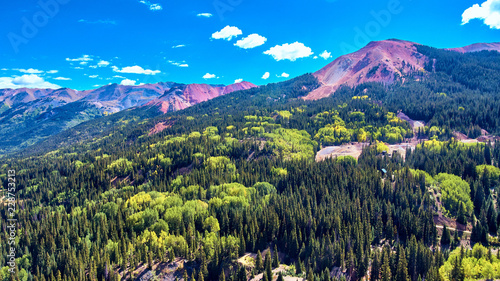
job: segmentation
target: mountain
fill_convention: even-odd
[[[462,53],[466,53],[484,51],[492,51],[492,50],[500,52],[500,42],[496,42],[498,43],[478,43],[467,46],[460,48],[454,48],[446,49],[444,50],[454,51]]]
[[[184,109],[193,105],[227,94],[237,91],[250,89],[258,86],[248,82],[242,82],[227,86],[216,86],[205,84],[176,85],[159,97],[147,103],[146,106],[157,107],[162,113]]]
[[[307,100],[314,100],[323,98],[328,96],[335,92],[342,85],[354,86],[369,82],[380,82],[386,84],[391,84],[398,80],[404,80],[406,75],[414,73],[421,73],[428,58],[417,51],[417,46],[421,44],[394,39],[389,40],[370,42],[368,45],[356,52],[339,57],[331,63],[313,74],[322,85],[304,98]],[[493,50],[500,51],[500,43],[480,43],[464,47],[449,50],[463,53],[487,50]]]
[[[236,91],[257,87],[251,83],[245,82],[227,86],[221,85],[193,84],[188,85],[169,82],[153,84],[148,84],[137,86],[127,86],[115,84],[106,85],[97,89],[82,91],[64,88],[60,89],[0,89],[0,153],[32,145],[41,140],[84,122],[110,114],[117,113],[135,107],[144,107],[150,116],[154,116],[171,111],[177,111],[207,100]]]

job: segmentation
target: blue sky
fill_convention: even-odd
[[[293,77],[318,70],[339,56],[357,50],[371,41],[398,38],[436,47],[459,47],[478,42],[500,42],[500,0],[463,0],[457,1],[403,0],[363,1],[341,0],[269,0],[197,0],[183,1],[161,0],[18,0],[2,2],[0,34],[0,88],[15,87],[68,87],[80,90],[91,89],[111,83],[134,84],[170,81],[187,83],[231,84],[242,79],[259,85],[287,80]]]

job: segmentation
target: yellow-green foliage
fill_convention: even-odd
[[[353,134],[353,130],[348,129],[342,126],[330,124],[323,128],[319,129],[318,133],[315,135],[315,139],[321,143],[325,145],[338,145],[350,142]]]
[[[252,197],[256,192],[255,187],[248,188],[238,183],[232,183],[216,186],[211,186],[208,191],[208,196],[212,198],[209,202],[209,205],[217,207],[221,207],[223,205],[228,205],[232,208],[239,208],[248,206],[250,201]]]
[[[288,174],[288,172],[286,168],[282,168],[278,167],[279,168],[273,167],[271,173],[272,171],[273,175],[277,176],[286,177]]]
[[[367,132],[363,129],[362,128],[358,130],[356,134],[358,136],[356,137],[358,142],[366,142],[366,141],[368,137],[368,136]]]
[[[191,121],[193,121],[195,118],[191,116],[187,116],[186,119],[186,120]]]
[[[254,115],[249,115],[244,117],[246,121],[252,122],[256,122],[258,121],[258,117]]]
[[[226,130],[231,131],[229,130],[234,130],[235,128],[235,126],[231,125],[229,126],[227,126]]]
[[[78,160],[74,162],[75,167],[78,169],[82,167],[83,165],[84,167],[84,163]]]
[[[381,153],[385,151],[387,152],[389,151],[389,147],[384,143],[382,142],[376,141],[375,145],[376,147],[377,153]]]
[[[432,185],[437,183],[435,179],[429,174],[425,171],[416,169],[410,169],[410,173],[411,172],[413,176],[418,177],[420,177],[419,178],[423,176],[425,177],[425,181],[426,185]]]
[[[148,163],[154,163],[156,161],[160,161],[158,162],[164,166],[168,166],[172,164],[172,159],[168,157],[165,157],[164,154],[158,154],[156,157],[148,159]]]
[[[345,122],[337,115],[339,115],[338,111],[334,110],[330,112],[327,111],[317,114],[314,119],[314,123],[321,124],[330,124],[336,126],[340,126],[345,127]]]
[[[217,127],[212,126],[208,126],[210,127],[207,127],[203,133],[203,135],[210,137],[214,137],[218,135],[218,131]]]
[[[199,138],[201,137],[201,133],[196,131],[194,131],[190,133],[188,137],[188,138],[193,139]]]
[[[352,100],[366,100],[368,99],[368,95],[364,95],[362,96],[354,96],[353,95]]]
[[[287,119],[291,118],[293,116],[292,113],[288,112],[290,111],[283,110],[285,111],[277,111],[277,114],[282,117],[282,118]]]
[[[127,159],[123,158],[119,158],[111,163],[112,164],[108,165],[108,170],[109,170],[122,175],[129,173],[131,170],[132,172],[133,166],[132,168],[133,163]]]
[[[468,216],[473,212],[473,204],[470,197],[470,187],[468,183],[457,176],[445,173],[441,173],[433,178],[438,182],[441,191],[442,197],[443,208],[447,211],[453,216],[457,216],[461,206]]]
[[[437,95],[443,97],[447,97],[447,94],[445,93],[437,93]]]
[[[494,254],[489,257],[487,248],[478,243],[474,245],[472,251],[467,249],[461,264],[463,269],[465,280],[494,279],[500,279],[500,261]],[[438,271],[445,281],[451,280],[451,275],[455,262],[460,260],[460,247],[452,251],[448,259]]]
[[[224,156],[218,156],[216,157],[209,157],[205,162],[205,167],[212,172],[214,172],[220,174],[220,175],[227,174],[235,176],[237,173],[236,166],[232,163],[230,159]]]
[[[274,152],[276,156],[280,156],[281,152],[284,158],[285,159],[302,159],[304,158],[313,159],[315,155],[314,150],[315,146],[317,146],[317,143],[311,139],[310,135],[304,130],[290,129],[286,129],[280,128],[273,131],[273,133],[265,133],[264,137],[268,139],[268,144],[272,147]]]
[[[137,194],[128,199],[125,204],[125,208],[132,208],[137,211],[138,210],[142,210],[144,206],[148,206],[148,203],[152,201],[151,195],[147,193],[143,192],[141,192]]]
[[[485,168],[489,173],[490,177],[494,180],[498,180],[500,177],[500,168],[494,166],[488,165],[480,165],[476,167],[476,170],[479,175],[483,175],[483,173],[485,172]]]
[[[364,122],[365,120],[365,113],[357,111],[353,112],[352,111],[349,115],[349,119],[350,117],[351,121],[358,122]]]
[[[334,159],[338,162],[349,162],[354,164],[358,163],[357,162],[356,158],[355,158],[351,156],[339,156]]]

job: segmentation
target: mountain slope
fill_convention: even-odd
[[[428,58],[419,52],[417,48],[420,44],[402,40],[390,39],[390,40],[371,42],[368,45],[356,52],[339,57],[331,63],[313,74],[318,80],[323,85],[305,97],[306,100],[314,100],[323,98],[333,94],[341,85],[354,86],[369,82],[377,82],[385,84],[391,84],[398,80],[404,80],[406,76],[415,74],[420,75],[423,71],[425,63],[428,62]],[[447,50],[464,53],[491,50],[500,51],[500,43],[480,43],[467,46],[462,48],[448,49]]]
[[[239,90],[249,89],[257,86],[247,82],[227,86],[219,85],[193,84],[187,85],[170,82],[162,83],[134,86],[127,86],[115,84],[107,85],[94,90],[80,91],[65,88],[56,90],[48,89],[0,89],[0,154],[16,151],[17,149],[33,145],[39,141],[89,120],[116,113],[135,107],[146,107],[147,116],[152,117],[162,113],[184,109],[198,103]]]
[[[258,86],[248,82],[239,83],[227,86],[214,86],[206,84],[174,85],[171,89],[161,96],[147,103],[146,105],[158,108],[162,113],[184,109],[193,105],[227,94],[237,91],[250,89]]]

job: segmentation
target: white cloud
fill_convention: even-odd
[[[289,44],[277,45],[264,52],[264,54],[271,55],[276,61],[287,60],[294,61],[299,58],[310,57],[313,53],[311,49],[302,43],[296,42],[295,43]]]
[[[178,44],[180,45],[173,46],[171,47],[175,49],[176,48],[181,48],[186,46],[183,44]]]
[[[270,77],[270,73],[268,72],[264,73],[264,75],[262,77],[262,79],[266,80],[267,79]]]
[[[148,6],[150,10],[154,11],[158,11],[163,9],[161,5],[159,4],[154,4],[150,2],[145,0],[143,0],[139,1],[139,2]]]
[[[66,81],[73,80],[70,78],[61,77],[57,77],[53,79],[56,80]]]
[[[263,45],[267,40],[267,38],[255,33],[251,34],[245,38],[242,39],[237,41],[234,45],[239,47],[241,48],[248,49],[257,47]]]
[[[82,65],[86,65],[89,63],[87,61],[83,61],[78,64]]]
[[[122,80],[120,84],[123,85],[128,86],[132,86],[136,84],[136,81],[135,80],[125,79],[123,80]]]
[[[181,67],[185,68],[190,66],[189,65],[183,61],[184,62],[177,62],[169,60],[168,62],[171,64],[175,66]]]
[[[233,39],[231,38],[236,38],[237,36],[242,35],[242,31],[237,27],[228,25],[221,30],[212,34],[212,38],[215,39],[221,39],[229,41]]]
[[[493,29],[500,29],[500,0],[488,0],[480,5],[479,4],[475,4],[471,7],[465,10],[462,15],[462,25],[469,23],[470,20],[474,19],[478,19],[483,20],[486,25]]]
[[[284,72],[280,75],[276,77],[279,77],[288,78],[290,75],[287,73]]]
[[[75,62],[84,62],[93,61],[93,58],[89,55],[83,55],[82,57],[74,59],[66,58],[66,61]]]
[[[23,73],[32,74],[40,74],[44,72],[45,71],[43,71],[36,69],[31,68],[27,69],[13,69]]]
[[[89,78],[97,78],[100,76],[98,75],[89,75]]]
[[[46,81],[41,77],[35,74],[26,74],[26,75],[10,77],[0,77],[0,88],[2,89],[9,88],[13,89],[24,88],[44,88],[57,89],[61,88],[60,86]]]
[[[82,70],[84,68],[80,67],[73,67],[73,69]]]
[[[216,78],[216,75],[214,74],[207,73],[202,77],[205,79],[212,79]]]
[[[204,17],[209,18],[213,16],[211,13],[200,13],[196,15],[199,17]]]
[[[147,75],[155,75],[162,72],[160,70],[156,70],[144,69],[142,67],[135,65],[137,66],[131,66],[120,69],[118,67],[114,66],[113,65],[113,70],[114,72],[125,73],[142,74]]]
[[[236,84],[243,82],[243,79],[239,78],[241,79],[237,79],[233,82]]]
[[[319,56],[326,60],[332,57],[331,54],[331,52],[329,52],[326,50],[319,55]]]
[[[318,56],[314,56],[313,59],[316,59],[314,60],[318,59]]]
[[[48,74],[55,74],[59,72],[58,70],[51,70],[46,72]]]
[[[115,78],[125,79],[125,77],[119,75],[115,75],[115,76],[112,77]]]
[[[100,60],[97,65],[99,67],[105,67],[111,64],[110,63],[110,62],[104,60]]]
[[[10,69],[4,68],[0,69],[3,71],[8,71]]]

